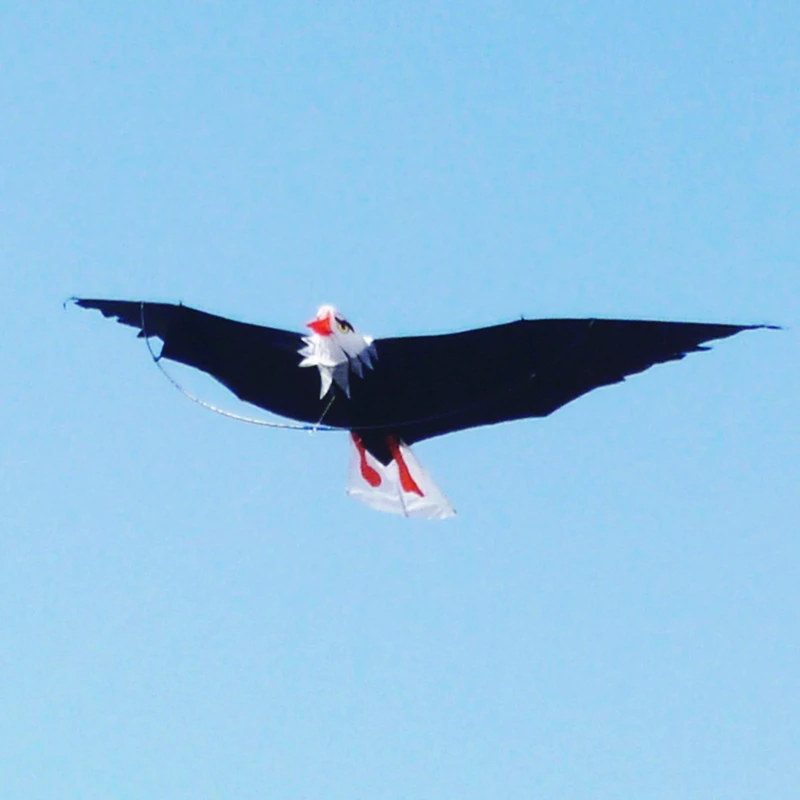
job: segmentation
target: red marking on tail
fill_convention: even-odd
[[[386,441],[392,455],[398,466],[401,486],[404,491],[410,493],[414,493],[423,498],[424,494],[412,476],[403,458],[397,438],[393,436],[387,436]]]
[[[361,475],[368,484],[373,487],[379,486],[382,482],[380,473],[367,463],[366,454],[366,450],[360,438],[355,432],[351,432],[351,438],[359,454]]]

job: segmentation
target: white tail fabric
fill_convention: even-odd
[[[399,462],[397,457],[385,466],[364,449],[355,435],[351,435],[352,446],[346,491],[349,496],[376,510],[412,518],[445,519],[454,516],[456,512],[408,447],[402,441],[396,445],[400,457]]]

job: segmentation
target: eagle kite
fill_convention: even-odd
[[[333,307],[325,304],[308,324],[310,335],[239,322],[178,304],[75,298],[77,304],[139,329],[139,337],[158,337],[164,343],[159,357],[201,369],[222,383],[240,399],[295,421],[349,431],[353,447],[346,493],[374,508],[411,517],[444,518],[456,513],[411,452],[410,446],[421,440],[473,427],[530,417],[543,417],[591,390],[619,382],[658,363],[681,359],[688,353],[708,349],[704,343],[746,330],[773,326],[597,319],[552,319],[526,320],[449,334],[376,339],[361,334]]]

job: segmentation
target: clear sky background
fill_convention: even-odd
[[[178,798],[311,798],[382,800],[476,798],[797,798],[800,782],[800,13],[797,2],[299,2],[6,2],[0,11],[0,377],[0,796],[6,800]],[[299,330],[321,302],[333,302],[364,332],[379,336],[437,332],[536,316],[593,316],[782,324],[787,330],[744,333],[702,353],[587,396],[545,419],[471,431],[421,444],[415,451],[460,512],[450,523],[416,523],[374,512],[344,497],[348,444],[345,436],[272,431],[229,421],[192,405],[163,379],[132,330],[60,303],[73,295],[177,301],[244,320]],[[202,375],[174,369],[188,387],[234,411],[252,413]]]

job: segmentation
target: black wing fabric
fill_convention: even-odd
[[[352,423],[363,423],[365,430],[377,427],[391,429],[409,443],[462,429],[521,418],[545,416],[592,389],[616,383],[655,364],[683,358],[687,353],[705,349],[702,343],[730,336],[751,326],[664,322],[576,319],[548,319],[513,323],[449,335],[376,340],[378,359],[374,373],[368,373],[363,381],[352,381]]]
[[[281,415],[312,423],[318,421],[324,410],[324,404],[319,398],[319,374],[316,368],[299,368],[300,357],[297,352],[303,345],[301,335],[293,332],[238,322],[180,305],[127,301],[76,299],[76,304],[84,308],[96,309],[122,323],[139,329],[139,336],[158,337],[163,341],[162,357],[195,367],[213,376],[241,399]]]
[[[411,443],[458,430],[522,418],[545,416],[596,387],[614,384],[657,363],[681,359],[688,353],[705,349],[703,343],[762,326],[588,319],[557,319],[525,321],[445,335],[379,339],[374,342],[378,357],[373,368],[350,380],[351,398],[346,398],[335,386],[336,402],[319,398],[320,377],[317,368],[300,368],[301,334],[238,322],[179,305],[122,301],[77,299],[78,306],[94,309],[140,330],[139,336],[158,336],[164,343],[161,356],[204,370],[229,388],[241,399],[287,417],[316,424],[323,417],[326,425],[359,430],[367,446],[377,453],[385,449],[383,437],[390,432]]]

